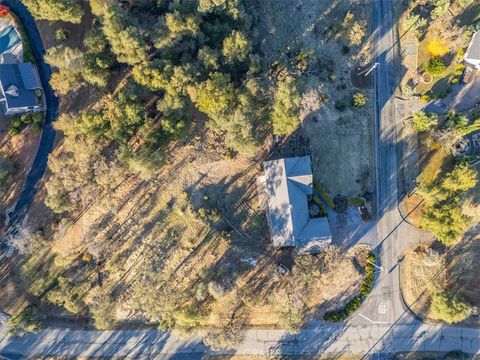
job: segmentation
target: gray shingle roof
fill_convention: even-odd
[[[313,179],[310,156],[305,156],[268,161],[264,163],[264,167],[268,200],[268,210],[272,241],[274,246],[281,247],[291,246],[302,247],[310,242],[325,239],[331,239],[330,227],[326,218],[320,218],[310,219],[309,215],[307,195],[313,195]]]
[[[27,63],[25,64],[0,64],[0,83],[2,94],[5,98],[9,109],[16,108],[33,107],[37,105],[37,101],[34,90],[40,87],[38,78],[32,64]],[[6,93],[6,92],[12,85],[15,86],[18,92],[18,96],[13,96]]]
[[[480,31],[477,31],[473,36],[465,54],[465,61],[472,60],[476,61],[480,60]]]

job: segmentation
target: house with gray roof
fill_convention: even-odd
[[[480,70],[480,31],[478,31],[473,34],[473,36],[465,53],[464,59],[465,63],[472,66],[479,70]]]
[[[0,63],[0,107],[3,115],[16,115],[31,112],[42,111],[41,99],[38,95],[38,90],[42,89],[38,73],[35,67],[32,63],[17,63],[13,64],[9,62]]]
[[[326,217],[310,218],[308,198],[314,194],[312,169],[310,156],[286,158],[264,162],[264,167],[268,217],[272,242],[274,247],[296,247],[299,253],[314,253],[320,251],[325,245],[330,243],[332,238],[330,227]]]

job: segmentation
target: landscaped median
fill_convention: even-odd
[[[359,294],[352,298],[343,308],[331,311],[326,312],[324,315],[324,320],[328,321],[332,321],[336,322],[345,320],[354,312],[359,308],[373,288],[375,271],[374,265],[376,260],[375,254],[373,252],[369,252],[365,259],[365,263],[363,266],[365,272],[365,276],[360,286]]]

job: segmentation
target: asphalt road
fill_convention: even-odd
[[[394,92],[396,87],[395,78],[395,56],[397,50],[395,46],[395,23],[391,0],[378,0],[374,2],[373,20],[374,36],[373,47],[373,56],[378,65],[374,72],[375,106],[375,130],[377,209],[378,221],[376,227],[376,250],[379,266],[383,269],[378,273],[376,286],[358,313],[363,315],[353,321],[362,323],[391,324],[395,322],[405,310],[401,296],[399,282],[399,259],[407,246],[412,242],[418,242],[421,233],[403,221],[398,211],[398,186],[397,139]],[[404,227],[409,236],[399,236]]]
[[[378,211],[379,219],[376,225],[377,240],[374,245],[377,253],[378,265],[383,269],[378,271],[375,288],[361,308],[348,321],[334,324],[314,321],[295,335],[282,330],[253,329],[246,331],[243,341],[234,353],[248,355],[314,355],[322,353],[351,353],[362,354],[366,358],[382,359],[391,358],[393,353],[409,351],[449,351],[460,350],[470,353],[480,353],[480,330],[463,327],[427,325],[415,319],[405,307],[401,297],[399,278],[399,259],[405,248],[411,244],[425,240],[429,236],[417,230],[402,220],[398,212],[396,126],[393,92],[395,88],[394,40],[392,0],[375,0],[373,22],[375,30],[374,39],[374,56],[379,65],[375,71],[376,131],[377,187]],[[59,328],[47,328],[38,333],[19,337],[6,336],[6,329],[0,328],[0,336],[3,330],[3,339],[0,337],[0,355],[13,359],[41,355],[68,355],[74,357],[103,357],[114,356],[130,358],[181,359],[199,359],[205,354],[215,353],[202,343],[200,335],[183,340],[172,333],[155,330],[132,331],[126,330],[100,332]]]
[[[30,171],[26,179],[19,197],[13,210],[10,214],[8,226],[12,228],[16,225],[20,225],[33,201],[38,185],[44,174],[47,167],[48,157],[53,148],[55,139],[55,131],[52,126],[52,122],[58,116],[58,101],[52,89],[49,84],[49,79],[51,75],[51,67],[43,61],[44,50],[43,43],[33,18],[22,3],[18,0],[0,0],[0,4],[4,4],[8,6],[20,20],[30,41],[34,57],[36,61],[38,69],[45,95],[47,107],[46,116],[37,152]]]

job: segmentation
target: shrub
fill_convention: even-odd
[[[10,327],[9,332],[10,334],[25,333],[30,333],[39,330],[42,324],[39,319],[39,317],[36,313],[32,307],[26,307],[11,317],[7,324]]]
[[[473,312],[472,306],[464,299],[460,296],[448,290],[434,292],[432,299],[430,310],[433,316],[450,324],[462,321],[469,317]]]
[[[421,96],[421,99],[425,101],[431,101],[435,99],[435,96],[433,92],[429,90],[430,91],[428,91]]]
[[[115,317],[115,304],[113,300],[110,296],[106,294],[102,294],[102,296],[98,298],[96,303],[91,306],[91,313],[94,320],[94,324],[96,329],[101,330],[111,329],[116,324]]]
[[[431,75],[439,75],[445,72],[446,68],[445,64],[438,58],[434,57],[429,60],[426,66],[426,71]]]
[[[55,37],[57,41],[64,41],[68,39],[70,34],[68,30],[62,28],[58,28],[55,33]]]
[[[352,100],[355,107],[362,107],[366,105],[368,101],[368,99],[366,95],[361,92],[356,92],[353,96]]]
[[[438,121],[438,118],[436,114],[428,114],[422,111],[415,111],[413,114],[413,121],[414,129],[418,132],[426,132],[430,130],[437,125]]]
[[[335,204],[334,202],[320,184],[316,183],[314,186],[315,190],[320,194],[330,208],[335,209]]]
[[[374,252],[369,252],[366,257],[367,263],[364,267],[365,272],[365,276],[360,287],[360,294],[356,296],[347,303],[344,308],[337,310],[329,311],[324,314],[324,320],[337,322],[342,321],[346,319],[361,306],[366,297],[371,291],[373,289],[374,279],[374,266],[372,265],[376,260]]]

